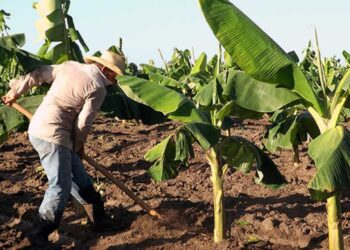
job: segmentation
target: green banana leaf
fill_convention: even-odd
[[[291,51],[287,53],[290,58],[296,63],[299,63],[299,58],[295,51]]]
[[[341,97],[344,97],[344,95],[348,95],[349,94],[350,80],[350,70],[347,70],[342,78],[339,83],[335,91],[335,92],[334,96],[332,100],[331,110],[332,112],[338,103]]]
[[[267,150],[274,153],[279,149],[292,149],[296,146],[307,140],[307,135],[310,135],[311,138],[315,138],[321,134],[317,126],[317,125],[312,117],[309,113],[303,113],[296,115],[291,115],[286,111],[280,111],[275,113],[276,118],[272,125],[268,129],[266,138],[263,142]]]
[[[1,36],[0,39],[0,45],[8,47],[20,47],[24,46],[26,40],[25,39],[25,35],[22,33],[18,34],[15,34],[7,36]]]
[[[164,70],[161,69],[149,64],[140,64],[141,69],[142,67],[143,72],[147,74],[154,73],[162,75],[164,74]]]
[[[188,49],[182,50],[175,48],[171,59],[167,64],[167,76],[176,80],[180,80],[185,76],[189,76],[192,69],[191,58],[191,53]]]
[[[220,155],[229,166],[246,173],[252,170],[255,162],[256,180],[255,178],[256,183],[261,184],[267,187],[274,189],[278,188],[287,183],[283,176],[281,174],[272,160],[260,149],[256,145],[249,141],[241,137],[233,136],[224,139],[215,146],[220,151]]]
[[[275,85],[255,80],[244,72],[231,69],[223,72],[215,79],[214,79],[206,85],[201,88],[195,96],[194,100],[203,106],[209,106],[214,105],[213,99],[217,104],[225,100],[228,102],[232,100],[235,104],[247,110],[261,113],[268,112],[272,112],[290,104],[293,104],[299,101],[299,97],[288,90],[284,88],[280,88]]]
[[[24,50],[14,47],[12,47],[4,46],[0,44],[0,63],[1,67],[5,67],[10,66],[10,62],[12,59],[16,59],[16,64],[20,67],[19,69],[24,73],[26,73],[43,64],[47,64],[47,61],[42,58],[39,57]]]
[[[301,96],[308,105],[311,105],[322,115],[326,114],[323,106],[302,72],[288,54],[251,20],[242,12],[228,0],[199,0],[202,11],[206,19],[214,34],[227,52],[241,69],[258,81],[279,85],[291,90]]]
[[[330,129],[323,133],[309,144],[309,153],[311,157],[315,162],[317,172],[310,182],[308,187],[313,198],[319,200],[323,200],[334,194],[350,187],[350,132],[339,125],[337,128]]]
[[[78,30],[75,29],[74,21],[73,20],[72,16],[68,15],[66,15],[68,27],[69,32],[71,39],[73,42],[78,40],[80,44],[81,44],[84,49],[85,52],[88,52],[89,50],[89,49],[83,38]],[[65,10],[68,11],[68,10],[69,9]]]
[[[227,67],[230,68],[235,67],[236,65],[232,58],[227,52],[228,51],[224,51],[224,60]]]
[[[135,77],[129,76],[119,76],[118,80],[120,87],[128,97],[132,99],[137,102],[142,103],[149,106],[153,109],[169,116],[169,118],[176,121],[187,122],[198,122],[207,123],[209,122],[206,117],[203,113],[196,109],[192,101],[185,96],[173,90],[147,80]]]
[[[344,49],[342,53],[348,65],[349,63],[350,65],[350,53],[349,53],[345,50]]]
[[[0,107],[0,144],[4,143],[7,140],[10,133],[19,130],[24,130],[28,124],[28,120],[20,113],[13,108],[4,105]],[[41,94],[36,96],[26,97],[21,99],[17,101],[20,105],[32,113],[36,112],[35,111],[42,101],[43,97]]]
[[[207,64],[207,55],[205,53],[201,53],[201,54],[197,59],[195,62],[195,63],[191,70],[190,75],[196,75],[200,73],[205,72]]]
[[[261,113],[253,111],[243,108],[232,101],[228,101],[221,109],[219,109],[214,118],[221,120],[219,121],[224,121],[224,119],[228,117],[233,116],[237,119],[243,120],[244,119],[261,119],[264,113]]]
[[[154,147],[144,156],[145,160],[154,163],[149,170],[151,176],[156,182],[168,179],[173,178],[178,174],[178,170],[177,166],[181,163],[186,161],[194,156],[194,153],[192,144],[196,142],[205,150],[207,150],[218,142],[220,134],[219,130],[209,124],[201,123],[188,123],[175,130],[176,131]]]
[[[52,64],[59,64],[64,62],[68,60],[67,47],[64,43],[59,43],[52,48],[45,54],[44,58],[52,62]]]
[[[130,120],[132,119],[141,120],[143,124],[149,124],[147,125],[162,123],[166,121],[167,117],[161,113],[156,111],[145,105],[136,102],[129,98],[123,93],[114,93],[108,91],[103,103],[101,107],[101,113],[107,116],[112,117],[117,117],[123,120]]]
[[[206,70],[210,76],[213,76],[217,71],[216,67],[218,66],[218,55],[214,55],[208,62],[207,64],[207,68]]]
[[[164,180],[170,179],[176,177],[178,173],[174,160],[175,154],[175,145],[172,140],[171,136],[169,136],[144,156],[147,161],[152,161],[156,160],[156,162],[152,165],[148,171],[152,178],[157,182]]]
[[[197,93],[193,98],[193,100],[197,102],[200,105],[206,107],[215,106],[213,105],[221,104],[220,100],[222,95],[222,88],[218,83],[218,82],[215,77],[213,80],[201,87],[199,89]]]
[[[268,83],[256,80],[244,72],[231,69],[220,74],[218,78],[217,78],[223,89],[223,98],[227,100],[233,100],[235,103],[243,108],[258,112],[273,112],[289,104],[294,103],[299,100],[299,97],[288,90]]]
[[[167,77],[163,75],[156,73],[149,73],[148,76],[149,76],[149,80],[153,82],[157,83],[163,86],[171,88],[177,90],[181,90],[182,88],[181,84],[177,81],[169,77]]]
[[[7,19],[10,15],[11,14],[7,12],[2,9],[0,9],[0,32],[5,32],[3,31],[9,30],[9,28],[6,23],[6,17]]]
[[[51,45],[51,42],[49,40],[45,40],[44,44],[40,47],[38,52],[37,53],[38,56],[42,57],[46,56],[45,55],[48,51]]]

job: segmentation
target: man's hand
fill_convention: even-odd
[[[10,106],[17,100],[17,96],[13,93],[10,90],[5,96],[1,97],[1,98],[5,105]]]

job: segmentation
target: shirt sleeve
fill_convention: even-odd
[[[35,86],[39,86],[45,83],[51,84],[54,80],[56,76],[57,72],[59,68],[59,65],[41,65],[34,70],[27,74],[11,80],[9,84],[10,88],[10,92],[12,92],[17,97],[25,93],[31,88]]]
[[[81,111],[78,116],[75,126],[73,138],[73,151],[78,152],[83,146],[86,140],[88,134],[92,126],[94,118],[99,111],[104,99],[107,91],[103,88],[98,88],[98,89],[90,93],[86,99],[83,106]]]

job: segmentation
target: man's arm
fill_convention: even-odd
[[[27,74],[11,80],[9,84],[10,90],[5,96],[1,97],[5,104],[10,105],[15,102],[17,98],[26,92],[31,88],[35,86],[38,86],[44,83],[51,84],[55,78],[60,65],[43,65],[38,67],[34,70]]]
[[[78,153],[83,151],[83,147],[86,140],[88,134],[92,126],[94,118],[99,111],[104,99],[107,91],[103,88],[99,88],[89,94],[87,99],[86,99],[82,109],[78,116],[75,127],[73,138],[73,151]]]

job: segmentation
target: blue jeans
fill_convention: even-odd
[[[92,186],[92,182],[91,178],[86,171],[79,156],[67,147],[51,143],[33,136],[28,136],[33,146],[39,155],[42,166],[44,169],[48,179],[48,188],[45,193],[42,203],[39,209],[39,214],[43,219],[58,223],[62,217],[69,195],[72,194],[81,205],[86,205],[88,202],[80,195],[81,191],[90,186]]]

